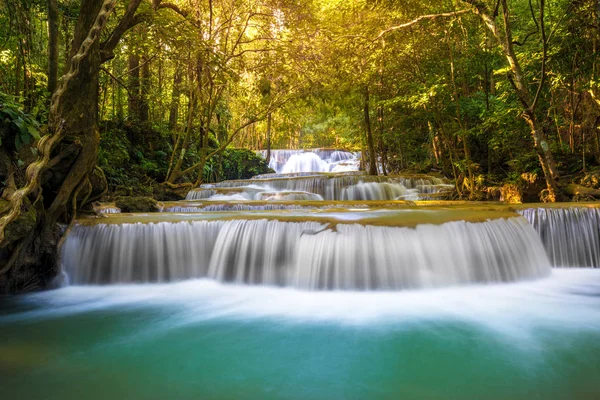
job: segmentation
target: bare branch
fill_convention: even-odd
[[[436,14],[424,15],[420,16],[413,20],[409,22],[391,27],[384,30],[380,32],[380,33],[374,40],[380,39],[382,37],[386,34],[393,31],[406,28],[414,25],[424,20],[432,20],[440,18],[453,17],[463,14],[468,13],[473,11],[470,9],[461,10],[452,12]]]
[[[116,82],[126,90],[129,96],[134,97],[132,93],[131,93],[126,85],[117,77],[113,75],[110,71],[103,67],[101,67],[100,70],[106,73]]]
[[[532,2],[533,1],[529,0],[529,7],[532,19],[534,21],[536,28],[536,30],[531,32],[526,35],[522,42],[517,41],[513,41],[513,44],[515,44],[520,46],[524,45],[530,36],[539,32],[540,28],[533,8]]]
[[[530,109],[533,114],[541,93],[543,86],[545,82],[546,74],[547,50],[547,41],[545,29],[544,18],[544,14],[545,0],[540,0],[540,26],[542,46],[542,61],[541,76],[536,93]]]
[[[124,33],[137,24],[143,21],[143,18],[135,18],[136,11],[142,0],[130,0],[124,15],[115,29],[111,33],[108,40],[101,44],[101,55],[102,61],[106,61],[114,57],[114,50]]]

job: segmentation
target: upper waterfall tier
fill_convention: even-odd
[[[358,171],[360,162],[360,154],[344,151],[332,149],[302,149],[300,150],[271,150],[270,154],[269,167],[278,173],[326,172]],[[257,153],[266,158],[267,154],[267,150],[262,150]]]
[[[262,177],[245,180],[235,180],[205,185],[188,193],[186,200],[196,200],[209,198],[217,200],[226,199],[222,196],[226,190],[230,200],[240,200],[243,196],[248,200],[260,200],[262,196],[259,191],[269,191],[306,192],[321,196],[324,200],[417,200],[427,198],[444,198],[452,193],[453,186],[443,179],[424,175],[402,176],[375,176],[356,174],[341,174],[315,173],[310,175],[302,175],[294,174],[290,176]]]
[[[309,212],[305,211],[230,213],[123,215],[76,223],[62,249],[62,265],[74,284],[97,284],[131,282],[160,282],[206,277],[226,282],[288,286],[305,289],[374,290],[392,290],[446,286],[472,283],[503,282],[540,277],[549,274],[549,262],[539,237],[524,219],[511,212],[488,213],[437,209],[408,209],[336,212]]]

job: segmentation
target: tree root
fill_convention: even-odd
[[[102,180],[103,186],[104,188],[102,192],[98,195],[87,199],[87,202],[83,203],[84,204],[93,202],[98,200],[104,196],[108,191],[108,182],[105,174],[101,167],[95,165],[94,170],[98,172]]]
[[[563,191],[567,194],[575,196],[578,195],[590,196],[596,198],[600,198],[600,189],[589,188],[573,183],[563,186]]]
[[[169,187],[171,189],[175,190],[194,187],[193,184],[188,182],[179,184],[174,184],[166,181],[162,183],[161,184],[161,185]]]

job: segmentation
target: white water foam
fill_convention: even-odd
[[[57,290],[28,295],[22,298],[23,303],[35,306],[35,310],[0,316],[0,322],[34,319],[49,319],[102,310],[125,310],[143,307],[164,310],[170,316],[157,321],[157,328],[166,329],[213,319],[266,319],[289,323],[335,323],[373,327],[391,325],[398,327],[435,320],[453,320],[476,324],[510,337],[529,338],[533,329],[542,328],[581,331],[600,331],[600,271],[596,269],[554,269],[550,277],[535,281],[496,285],[479,285],[441,289],[395,292],[309,292],[295,289],[223,284],[204,279],[167,284],[92,286],[72,286]]]

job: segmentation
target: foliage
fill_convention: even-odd
[[[36,119],[30,114],[24,111],[22,105],[18,103],[10,96],[4,93],[0,92],[0,146],[2,146],[10,151],[18,151],[24,146],[30,145],[41,137],[39,131],[40,126]]]
[[[133,124],[105,123],[102,127],[100,147],[98,159],[98,163],[105,173],[110,189],[115,192],[129,194],[152,195],[153,183],[163,181],[167,173],[170,144],[161,133],[146,125]]]
[[[152,195],[157,183],[163,181],[167,177],[169,156],[173,145],[168,135],[153,129],[146,124],[130,123],[121,124],[108,122],[102,125],[101,140],[98,163],[105,173],[111,191],[123,194]],[[230,179],[246,179],[255,175],[273,172],[268,167],[264,159],[253,151],[245,149],[226,148],[219,156],[212,159],[204,167],[204,182],[212,182]],[[188,166],[196,163],[200,158],[200,154],[195,148],[187,153],[184,165]],[[212,146],[217,146],[218,142],[213,139]]]
[[[328,147],[364,150],[367,144],[363,106],[365,87],[370,95],[369,113],[376,151],[389,173],[401,170],[437,170],[459,180],[484,175],[489,183],[513,180],[525,171],[543,176],[523,107],[511,83],[512,73],[500,43],[496,42],[473,10],[472,1],[445,1],[287,0],[225,0],[221,2],[142,1],[138,13],[140,23],[128,30],[100,72],[98,114],[103,122],[99,161],[113,190],[131,191],[154,182],[191,183],[233,178],[263,170],[235,146],[246,149]],[[536,116],[562,171],[568,174],[596,166],[600,160],[600,94],[597,49],[600,44],[599,15],[594,1],[545,1],[544,16],[547,38],[546,78],[540,88]],[[0,90],[9,94],[0,94],[0,137],[3,147],[17,151],[37,139],[49,95],[46,91],[48,60],[47,10],[45,1],[0,1]],[[507,2],[510,19],[506,27],[500,15],[496,18],[500,35],[511,29],[516,57],[532,95],[540,82],[543,58],[539,3],[517,2]],[[59,53],[60,71],[67,63],[70,44],[79,10],[76,0],[57,0],[61,38]],[[127,2],[118,2],[115,17],[109,21],[108,31],[115,29],[126,11]],[[418,18],[427,15],[445,15],[438,18]]]
[[[204,177],[204,182],[216,182],[226,180],[248,179],[256,175],[275,172],[269,168],[264,158],[260,156],[255,152],[247,149],[239,148],[226,148],[219,156],[214,158],[205,166]]]

